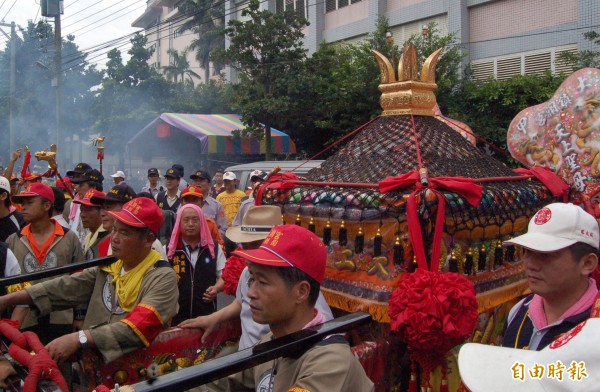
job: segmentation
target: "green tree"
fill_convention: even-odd
[[[6,82],[0,84],[0,126],[8,131],[9,109],[10,52],[11,45],[15,44],[16,58],[16,75],[15,114],[16,142],[17,146],[29,145],[33,151],[45,148],[56,141],[55,117],[56,111],[55,88],[51,85],[54,74],[54,34],[52,25],[41,21],[35,24],[30,21],[25,28],[19,29],[15,42],[8,41],[4,50],[0,52],[0,77]],[[86,61],[87,54],[81,52],[75,42],[75,36],[63,37],[62,47],[63,69],[63,107],[61,137],[66,138],[74,134],[86,134],[89,130],[88,111],[94,99],[92,88],[100,83],[103,73]],[[64,163],[67,152],[63,139],[59,141],[59,163]],[[8,142],[2,146],[2,154],[8,154]]]
[[[132,46],[128,52],[131,56],[127,62],[123,64],[121,53],[116,49],[111,50],[108,54],[109,61],[107,63],[106,76],[97,92],[94,102],[90,110],[93,123],[91,128],[101,134],[107,136],[106,147],[107,151],[118,152],[121,168],[124,163],[124,148],[130,137],[154,117],[159,114],[163,102],[168,101],[171,90],[171,83],[166,80],[153,68],[148,65],[147,60],[152,56],[152,51],[146,48],[147,38],[139,34],[131,38]]]
[[[210,76],[210,72],[211,54],[217,50],[225,48],[225,35],[223,27],[225,22],[225,3],[221,1],[209,0],[183,0],[178,4],[178,8],[182,14],[190,15],[192,17],[183,24],[180,30],[183,31],[191,30],[196,36],[192,41],[190,45],[190,49],[195,50],[195,56],[204,71],[204,82],[208,83]],[[214,68],[219,70],[220,66],[217,62]]]
[[[565,62],[571,66],[573,71],[583,68],[591,67],[592,68],[600,68],[600,33],[594,31],[591,31],[583,33],[584,38],[589,42],[593,49],[585,50],[578,52],[564,52],[559,55],[559,59]]]
[[[275,14],[267,10],[261,10],[259,0],[250,0],[247,7],[243,10],[241,20],[231,20],[225,32],[231,41],[228,48],[215,51],[211,59],[228,65],[238,72],[239,83],[234,86],[235,93],[233,105],[240,113],[247,130],[259,137],[266,137],[266,160],[271,158],[271,128],[274,123],[285,123],[284,119],[294,110],[296,104],[291,97],[290,87],[293,86],[292,80],[300,71],[307,54],[302,44],[303,34],[302,29],[308,25],[307,20],[296,12],[290,11]]]
[[[181,53],[174,49],[169,49],[167,52],[173,59],[171,64],[167,66],[163,66],[162,68],[164,72],[167,76],[175,82],[177,82],[179,77],[182,84],[186,75],[188,76],[191,83],[193,84],[193,77],[200,78],[200,76],[190,68],[190,64],[187,58],[187,55],[189,51],[189,48],[185,48]]]
[[[477,81],[466,78],[458,83],[450,96],[448,110],[446,116],[462,121],[469,125],[478,136],[503,150],[505,154],[494,151],[494,156],[498,159],[510,164],[514,163],[507,153],[507,133],[508,127],[513,118],[523,109],[545,102],[552,97],[564,79],[565,75],[552,75],[549,71],[542,75],[518,75],[506,80],[499,80],[491,79],[484,81]],[[485,144],[478,143],[479,147],[491,152]]]

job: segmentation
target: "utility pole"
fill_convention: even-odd
[[[62,111],[63,101],[63,88],[62,65],[62,52],[61,18],[61,14],[59,11],[55,17],[55,61],[56,103],[56,144],[58,148],[63,148],[61,141]]]
[[[0,23],[0,27],[9,27],[11,28],[11,32],[10,37],[0,28],[0,32],[8,38],[10,43],[10,67],[9,102],[9,156],[15,149],[15,111],[16,103],[15,105],[16,82],[16,44],[15,40],[16,36],[15,23],[11,22],[12,24]]]

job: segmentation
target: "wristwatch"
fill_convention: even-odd
[[[88,345],[88,339],[84,331],[80,329],[79,334],[79,342],[81,346],[82,349],[86,349]]]

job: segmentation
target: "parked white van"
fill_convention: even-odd
[[[278,166],[281,168],[281,172],[285,172],[290,171],[295,168],[304,163],[301,167],[293,172],[299,176],[301,176],[307,173],[312,169],[320,166],[325,160],[314,160],[303,163],[306,161],[296,160],[289,161],[260,161],[252,163],[243,164],[227,167],[224,171],[230,171],[236,174],[238,182],[238,188],[245,191],[250,185],[250,173],[255,170],[261,170],[270,173],[274,168]]]

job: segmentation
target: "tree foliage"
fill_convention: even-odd
[[[0,52],[0,70],[2,83],[0,83],[0,123],[3,129],[9,130],[10,66],[10,57],[11,45],[15,44],[16,62],[15,118],[16,146],[29,145],[32,150],[46,148],[52,143],[56,143],[56,130],[55,126],[56,110],[55,87],[51,86],[54,75],[54,32],[52,26],[46,22],[41,21],[35,24],[30,21],[26,27],[19,29],[14,42],[8,41],[4,50]],[[64,94],[61,136],[65,137],[71,134],[85,132],[88,126],[87,113],[94,99],[91,88],[100,83],[103,73],[87,63],[85,54],[80,51],[72,36],[63,37],[62,48],[63,59],[81,58],[80,66],[63,69],[63,88]],[[0,152],[3,156],[9,156],[7,141]],[[8,140],[8,131],[4,134]]]
[[[229,48],[215,51],[212,59],[228,65],[238,72],[239,83],[234,86],[235,93],[233,105],[242,116],[242,120],[246,126],[245,132],[249,132],[261,138],[266,134],[267,159],[270,159],[270,128],[273,124],[284,123],[286,118],[296,110],[296,102],[291,98],[295,93],[289,90],[294,86],[292,80],[300,71],[306,56],[306,50],[302,47],[303,30],[308,24],[307,20],[295,11],[287,11],[275,14],[267,10],[261,10],[259,0],[250,0],[247,7],[242,11],[242,19],[230,21],[225,31],[230,40]]]
[[[174,59],[170,65],[162,67],[163,71],[167,77],[171,79],[175,82],[177,82],[179,78],[181,83],[184,83],[185,79],[185,75],[189,77],[189,82],[193,83],[193,77],[200,78],[200,76],[190,68],[190,64],[187,58],[189,48],[185,48],[181,53],[174,49],[170,49],[166,52]]]
[[[560,60],[564,61],[571,66],[573,71],[583,68],[591,67],[592,68],[600,68],[600,33],[594,31],[591,31],[583,33],[584,38],[589,42],[591,49],[575,52],[562,52],[559,56]]]
[[[447,116],[464,122],[469,125],[478,136],[500,148],[505,153],[491,150],[483,143],[478,143],[479,147],[494,155],[498,159],[509,163],[513,163],[507,152],[507,132],[510,122],[521,110],[544,102],[551,98],[560,84],[565,79],[565,75],[552,75],[549,71],[542,75],[518,75],[506,80],[489,79],[485,81],[476,81],[466,77],[458,83],[447,101]]]

